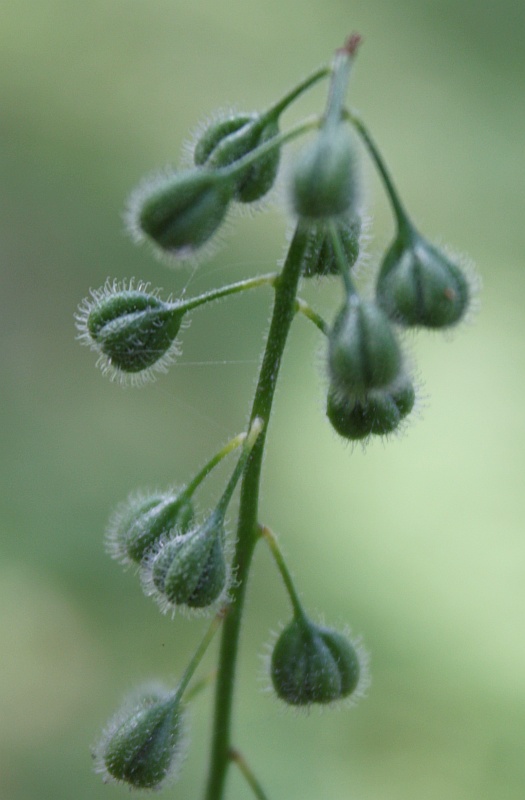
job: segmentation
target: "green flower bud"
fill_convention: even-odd
[[[206,163],[206,166],[218,168],[227,167],[246,156],[278,134],[279,130],[277,120],[266,121],[257,115],[241,114],[219,122],[211,126],[197,143],[194,156],[196,163]],[[280,158],[280,151],[278,147],[246,168],[236,180],[234,198],[240,202],[249,203],[261,198],[272,188],[277,175]]]
[[[181,606],[187,609],[200,609],[212,606],[221,596],[226,586],[227,572],[223,542],[225,535],[222,517],[213,512],[204,523],[185,533],[161,542],[159,548],[144,565],[143,582],[146,593],[154,595],[163,610],[172,610]]]
[[[326,704],[349,697],[358,690],[364,666],[362,654],[347,637],[331,629],[316,625],[304,618],[295,617],[281,633],[272,652],[270,668],[272,684],[279,698],[294,706],[306,706],[313,703]]]
[[[204,168],[196,168],[171,174],[145,184],[137,189],[130,199],[127,218],[131,233],[138,242],[149,240],[162,252],[175,257],[185,258],[193,256],[215,233],[225,218],[235,187],[233,182],[225,179],[214,171]]]
[[[110,722],[95,752],[96,770],[102,773],[105,779],[125,783],[131,788],[142,789],[160,789],[175,775],[184,756],[185,746],[183,709],[177,696],[158,689],[144,691],[141,697],[126,705]]]
[[[335,320],[329,339],[328,367],[332,386],[337,395],[347,398],[358,398],[364,396],[372,389],[380,389],[386,387],[394,381],[401,372],[403,359],[400,348],[389,320],[380,308],[373,303],[363,301],[355,294],[351,294]]]
[[[247,113],[240,113],[238,114],[233,114],[223,119],[219,119],[211,123],[198,138],[194,148],[193,157],[194,163],[198,166],[203,166],[216,148],[222,141],[246,126],[254,120],[255,115]]]
[[[363,397],[358,399],[352,398],[348,402],[335,392],[329,391],[327,402],[327,415],[335,431],[344,438],[354,441],[365,439],[372,435],[386,435],[396,430],[413,408],[415,400],[415,393],[413,385],[407,377],[403,376],[390,386],[382,390],[372,390]]]
[[[470,292],[468,280],[458,265],[439,250],[434,247],[413,230],[409,236],[403,235],[398,236],[385,255],[378,278],[376,289],[377,302],[390,318],[405,326],[421,326],[431,328],[443,328],[455,325],[463,318],[469,306]]]
[[[80,331],[79,338],[99,355],[97,365],[113,379],[138,384],[150,379],[154,370],[163,372],[178,352],[177,335],[181,327],[184,311],[160,300],[156,293],[149,292],[147,285],[141,284],[135,289],[131,283],[128,289],[125,284],[108,283],[102,289],[92,292],[92,298],[83,301],[76,316],[77,326]]]
[[[174,529],[180,534],[187,532],[193,521],[194,513],[193,504],[184,491],[178,493],[171,491],[162,493],[154,493],[146,496],[132,495],[120,506],[115,511],[109,522],[107,534],[107,546],[110,553],[120,562],[140,564],[143,560],[162,538],[167,538]]]
[[[331,236],[322,223],[313,223],[309,235],[309,242],[303,258],[303,264],[302,273],[304,277],[341,275],[341,271],[333,250]],[[347,268],[352,269],[359,255],[361,222],[357,215],[349,219],[337,218],[337,226]]]
[[[353,138],[346,124],[341,123],[336,126],[321,130],[316,139],[305,147],[300,153],[292,177],[291,195],[294,210],[301,217],[318,219],[337,216],[346,213],[357,205],[358,187],[356,156]]]

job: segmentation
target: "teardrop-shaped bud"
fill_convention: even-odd
[[[161,538],[166,538],[175,530],[180,534],[187,532],[193,521],[194,515],[193,504],[184,491],[177,493],[172,491],[161,493],[157,492],[144,496],[131,495],[123,504],[116,509],[109,522],[107,534],[107,544],[109,552],[118,560],[124,563],[140,564]]]
[[[313,223],[309,232],[309,241],[303,259],[302,273],[304,277],[322,277],[340,275],[341,269],[333,249],[331,236],[322,223]],[[360,244],[361,220],[356,214],[350,218],[338,217],[336,222],[345,262],[346,269],[351,269],[356,262],[359,254]]]
[[[223,541],[225,536],[222,517],[213,512],[204,523],[182,535],[178,535],[161,543],[159,549],[145,565],[143,581],[146,592],[155,595],[163,610],[174,609],[180,605],[190,609],[199,609],[211,606],[219,599],[226,586],[227,572]]]
[[[325,704],[346,698],[354,693],[358,688],[362,671],[362,659],[359,650],[343,635],[331,629],[313,624],[310,620],[294,617],[278,638],[272,653],[270,669],[273,686],[279,698],[291,705],[300,706],[316,703]]]
[[[359,398],[371,390],[386,387],[398,377],[402,368],[402,354],[390,322],[385,314],[376,304],[361,300],[357,294],[353,294],[348,297],[345,305],[337,316],[329,336],[328,366],[332,386],[336,394],[346,398]]]
[[[365,439],[371,435],[383,436],[395,431],[412,410],[415,400],[415,393],[413,385],[409,378],[403,376],[390,386],[381,390],[372,390],[363,397],[346,400],[337,392],[329,391],[327,402],[327,416],[335,431],[344,438],[354,441]]]
[[[127,217],[130,229],[137,241],[149,240],[160,250],[172,256],[183,258],[190,257],[212,237],[225,218],[235,187],[233,182],[206,168],[197,168],[170,174],[139,187],[130,199]]]
[[[199,136],[194,146],[193,157],[194,163],[198,166],[203,166],[207,161],[213,152],[221,142],[247,125],[255,119],[257,115],[246,113],[236,113],[217,120],[209,124]]]
[[[143,692],[142,696],[127,704],[110,722],[95,751],[96,769],[103,774],[105,779],[125,783],[131,788],[142,789],[159,789],[175,775],[185,754],[185,744],[183,710],[178,698],[174,695],[158,689]]]
[[[445,328],[457,324],[464,316],[469,306],[470,296],[469,282],[460,267],[416,232],[411,230],[410,235],[399,235],[390,247],[384,258],[378,278],[376,289],[377,302],[390,318],[403,326],[420,326],[430,328]]]
[[[359,191],[359,182],[357,172],[357,161],[355,145],[351,132],[345,124],[341,123],[334,128],[322,129],[314,141],[308,144],[299,154],[292,176],[291,194],[294,211],[301,217],[317,219],[335,217],[357,208]]]
[[[152,371],[164,371],[177,353],[176,337],[180,329],[185,311],[163,301],[154,293],[148,291],[146,286],[131,287],[108,282],[102,289],[92,292],[92,299],[86,299],[80,306],[76,318],[81,340],[99,354],[98,365],[114,379],[139,383],[151,377]]]
[[[241,115],[235,118],[236,122],[244,118],[246,122],[232,130],[232,120],[226,125],[217,124],[205,137],[204,146],[197,146],[197,156],[201,157],[209,149],[206,160],[206,167],[219,168],[228,167],[251,153],[277,135],[279,131],[278,122],[274,120],[267,120],[255,115]],[[249,203],[260,199],[272,188],[277,175],[281,150],[277,147],[244,169],[235,179],[235,199],[240,202]],[[215,142],[213,148],[209,148],[211,141]]]

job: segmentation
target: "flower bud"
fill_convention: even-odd
[[[148,379],[152,370],[164,371],[177,351],[176,338],[181,326],[184,311],[164,302],[142,285],[135,289],[108,282],[103,289],[92,292],[93,300],[85,300],[80,307],[76,317],[81,339],[99,354],[99,364],[104,372],[124,382],[129,379],[136,383]]]
[[[381,309],[373,303],[363,301],[355,294],[351,294],[335,321],[329,339],[328,365],[332,385],[336,393],[346,398],[363,396],[372,389],[380,389],[392,383],[400,373],[402,366],[402,356],[400,348],[388,319]]]
[[[103,774],[106,779],[126,783],[129,787],[139,789],[159,789],[171,778],[179,767],[184,755],[184,739],[183,710],[177,696],[167,692],[155,689],[144,693],[141,698],[126,706],[111,720],[95,752],[97,765],[96,769]]]
[[[399,235],[385,255],[377,281],[376,292],[377,302],[390,318],[405,326],[421,326],[431,328],[443,328],[455,325],[462,319],[468,308],[470,297],[469,284],[460,267],[439,250],[435,248],[416,232],[412,232],[410,237]]]
[[[302,273],[304,277],[341,275],[341,270],[333,249],[331,236],[322,223],[313,223],[309,235],[309,242],[303,258],[303,264]],[[356,215],[348,219],[342,217],[338,218],[336,223],[347,269],[352,269],[359,255],[359,240],[361,225],[360,218]]]
[[[197,144],[194,157],[196,161],[204,158],[207,167],[223,168],[227,167],[246,156],[278,134],[279,130],[277,120],[265,121],[257,115],[236,115],[236,116],[212,125]],[[241,202],[249,203],[261,198],[272,188],[277,175],[281,151],[277,147],[246,168],[235,180],[235,199]]]
[[[196,168],[171,174],[156,181],[150,182],[136,191],[130,199],[128,218],[130,229],[138,241],[149,240],[162,251],[177,257],[190,257],[211,238],[224,220],[234,189],[234,184],[211,170],[204,168]]]
[[[254,120],[255,115],[247,113],[231,114],[226,118],[217,120],[209,125],[199,137],[195,145],[193,155],[194,163],[198,166],[203,166],[220,143],[231,135],[243,128]]]
[[[117,508],[110,521],[107,534],[108,549],[115,558],[124,563],[140,564],[161,538],[167,538],[174,529],[179,534],[187,532],[193,521],[194,513],[192,502],[185,493],[166,492],[152,494],[145,497],[131,495],[126,502]]]
[[[182,535],[178,535],[161,543],[159,549],[145,565],[143,581],[146,592],[155,595],[162,608],[166,610],[182,605],[194,610],[211,606],[220,597],[226,585],[227,571],[223,548],[224,530],[222,518],[213,513],[204,523]]]
[[[291,193],[294,210],[301,217],[317,219],[338,216],[356,206],[358,194],[358,183],[355,147],[351,133],[346,125],[341,123],[334,127],[323,129],[314,141],[308,144],[299,154],[292,177]]]
[[[295,617],[281,633],[275,645],[271,658],[271,677],[274,688],[279,698],[291,705],[300,706],[314,703],[325,704],[348,697],[357,690],[362,670],[360,654],[354,645],[343,635],[331,629],[315,625],[311,621],[304,618]]]
[[[387,435],[397,429],[402,421],[412,410],[415,400],[415,393],[413,385],[407,377],[403,376],[390,386],[381,390],[372,390],[360,399],[351,398],[348,402],[335,392],[329,391],[327,402],[327,416],[335,431],[344,438],[354,441],[364,439],[371,435]]]

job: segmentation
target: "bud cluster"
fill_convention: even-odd
[[[304,312],[326,336],[327,417],[335,432],[352,443],[397,432],[415,407],[416,394],[399,333],[407,328],[448,329],[463,320],[472,301],[472,287],[461,264],[429,243],[416,229],[404,209],[383,160],[360,118],[346,107],[347,84],[360,38],[353,34],[336,53],[331,66],[318,69],[265,111],[221,115],[201,131],[193,148],[191,165],[182,170],[173,169],[140,185],[129,201],[127,221],[135,240],[149,242],[157,253],[176,260],[192,259],[208,249],[235,204],[253,204],[265,197],[276,183],[284,146],[301,134],[313,134],[294,160],[288,187],[289,204],[297,226],[281,271],[213,289],[196,297],[164,300],[146,284],[108,282],[82,303],[76,317],[80,340],[97,353],[99,366],[115,380],[139,384],[165,368],[179,351],[178,336],[188,312],[213,300],[267,284],[275,290],[274,310],[246,433],[233,438],[182,488],[131,494],[109,519],[106,548],[120,563],[137,567],[145,594],[154,598],[163,612],[217,613],[174,691],[145,688],[112,719],[96,751],[97,767],[105,777],[139,789],[161,789],[180,763],[183,754],[186,689],[218,626],[224,622],[219,661],[212,758],[207,797],[222,800],[228,760],[237,761],[258,797],[266,796],[242,758],[233,756],[229,726],[241,617],[254,546],[263,537],[269,546],[292,605],[293,616],[274,642],[269,667],[272,688],[279,699],[294,708],[329,705],[359,699],[368,683],[367,658],[361,646],[349,636],[310,619],[303,608],[283,556],[271,531],[259,521],[259,493],[266,432],[288,332],[297,311]],[[372,297],[361,296],[356,281],[363,237],[359,137],[380,172],[394,212],[397,232],[379,267]],[[341,280],[344,295],[330,326],[298,294],[301,279],[335,277]],[[330,80],[325,112],[281,132],[281,115],[302,93],[326,76]],[[193,494],[212,469],[231,451],[242,445],[240,456],[213,510],[200,514]],[[235,490],[242,477],[236,538],[230,543],[225,518]]]

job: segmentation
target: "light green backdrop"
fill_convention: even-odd
[[[333,435],[323,416],[323,347],[313,327],[298,319],[286,361],[270,437],[263,493],[264,519],[278,532],[305,602],[312,612],[361,635],[371,654],[373,683],[367,700],[354,710],[301,716],[284,712],[264,691],[263,647],[290,611],[267,552],[258,553],[250,595],[237,698],[235,737],[274,800],[521,800],[525,794],[525,568],[524,493],[525,294],[523,2],[477,0],[264,0],[6,0],[0,10],[0,328],[2,495],[0,562],[0,797],[4,800],[92,800],[127,797],[126,789],[104,786],[91,772],[89,748],[124,693],[151,676],[176,681],[204,623],[164,619],[142,594],[132,573],[123,573],[103,552],[103,532],[108,513],[132,488],[180,483],[245,422],[269,306],[269,292],[237,298],[195,315],[179,364],[155,384],[135,393],[110,384],[94,369],[94,357],[74,341],[73,311],[84,295],[109,277],[141,277],[170,291],[194,291],[271,268],[282,255],[287,222],[278,199],[267,216],[234,219],[220,252],[196,274],[169,272],[122,235],[121,213],[125,197],[145,172],[178,160],[182,145],[199,121],[219,107],[261,108],[321,62],[356,28],[365,38],[352,81],[352,103],[362,111],[390,165],[407,205],[426,234],[472,256],[484,281],[480,316],[448,340],[438,335],[410,337],[407,343],[418,366],[423,399],[420,417],[401,439],[351,451]],[[180,783],[165,796],[199,798],[206,761],[210,694],[194,703],[192,748]],[[373,265],[393,230],[381,188],[370,170],[369,212],[377,217],[368,251]],[[339,302],[339,287],[304,289],[330,317]],[[227,471],[211,480],[203,499],[212,505]],[[321,89],[301,103],[305,114],[321,107]],[[235,774],[228,800],[250,796]]]

